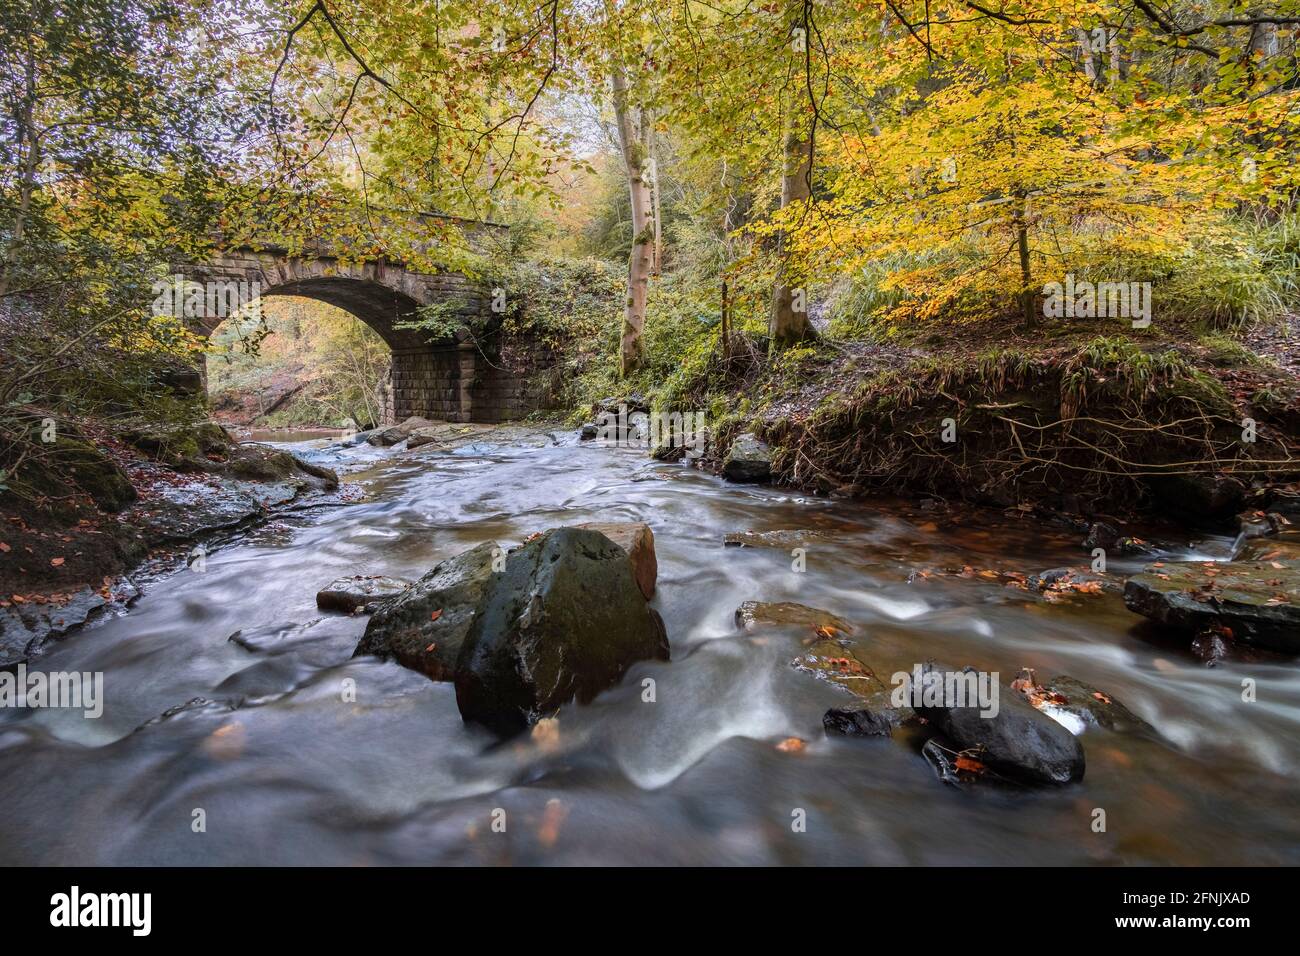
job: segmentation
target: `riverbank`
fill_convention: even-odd
[[[770,446],[772,478],[779,484],[819,494],[858,495],[881,492],[1026,509],[1084,520],[1141,518],[1232,527],[1239,513],[1266,509],[1277,497],[1295,495],[1300,472],[1300,331],[1294,317],[1289,324],[1236,338],[1169,329],[1099,337],[1085,328],[1046,328],[1037,340],[1011,327],[973,327],[960,341],[916,335],[877,342],[821,343],[789,351],[767,363],[758,347],[741,339],[666,382],[646,387],[639,403],[657,410],[706,410],[712,434],[706,463],[719,472],[736,437],[750,432]]]
[[[337,474],[292,453],[265,445],[236,443],[222,427],[211,422],[179,427],[111,429],[89,420],[66,426],[47,451],[31,460],[0,505],[0,666],[10,666],[37,657],[46,643],[99,616],[121,610],[140,593],[129,575],[150,559],[202,560],[202,549],[189,550],[214,535],[249,527],[295,503],[340,494]]]

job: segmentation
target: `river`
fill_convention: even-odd
[[[830,500],[767,487],[734,486],[684,465],[656,463],[637,450],[597,448],[559,432],[403,455],[362,446],[325,455],[321,439],[290,447],[343,465],[365,493],[354,503],[295,510],[211,550],[203,569],[154,574],[130,612],[67,637],[38,661],[41,670],[104,672],[105,708],[98,720],[70,710],[0,710],[0,864],[93,864],[1253,864],[1300,863],[1300,673],[1292,662],[1201,664],[1178,642],[1154,637],[1114,594],[1082,595],[1058,604],[989,579],[946,573],[964,567],[1032,572],[1088,560],[1075,534],[977,509],[934,518],[912,502]],[[350,657],[367,619],[317,611],[314,594],[336,576],[360,573],[416,578],[440,559],[491,538],[507,546],[549,526],[593,520],[640,520],[654,528],[660,571],[656,601],[671,640],[672,662],[641,664],[591,705],[561,710],[558,735],[499,744],[458,717],[453,688],[391,664]],[[790,667],[799,641],[738,632],[733,610],[748,599],[794,601],[830,610],[856,625],[860,655],[884,676],[930,658],[999,672],[1005,684],[1025,665],[1044,677],[1064,672],[1110,693],[1161,731],[1163,742],[1091,728],[1083,738],[1088,764],[1083,783],[1051,790],[945,787],[906,739],[826,737],[820,718],[840,697],[836,689]],[[800,574],[786,550],[723,548],[724,532],[780,529],[816,530]],[[1228,541],[1179,541],[1175,556],[1224,554]],[[1257,681],[1257,701],[1242,701],[1243,677]],[[775,746],[793,735],[809,742],[796,753]],[[641,679],[656,681],[655,702],[642,701]],[[209,702],[154,720],[195,697]],[[1105,809],[1106,832],[1094,832],[1096,809]]]

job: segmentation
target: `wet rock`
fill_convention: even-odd
[[[130,604],[140,593],[127,578],[121,578],[108,591],[82,587],[62,601],[31,602],[0,608],[0,669],[12,668],[21,663],[34,661],[45,651],[48,644],[63,637],[114,607],[122,608]]]
[[[751,433],[744,433],[734,440],[722,464],[722,476],[736,482],[759,483],[770,480],[772,455],[770,447]]]
[[[410,582],[390,577],[354,575],[337,579],[317,593],[317,606],[324,610],[336,610],[348,613],[380,601],[395,597],[411,586]]]
[[[921,754],[942,782],[957,787],[962,787],[969,783],[969,779],[964,779],[956,765],[956,754],[952,748],[945,747],[938,738],[931,738],[923,745]]]
[[[576,527],[594,530],[604,535],[625,551],[629,558],[633,576],[644,597],[648,600],[652,598],[655,592],[657,577],[657,561],[653,533],[647,524],[635,522],[591,522],[577,525]]]
[[[791,666],[797,670],[852,692],[856,697],[867,698],[886,690],[886,686],[868,665],[857,656],[846,640],[820,639],[811,644],[807,650],[791,662]]]
[[[449,681],[455,678],[457,662],[470,626],[478,614],[493,576],[493,559],[501,552],[495,542],[485,542],[470,550],[440,562],[411,587],[378,606],[353,656],[373,655],[385,660],[392,659],[437,681]]]
[[[299,488],[296,482],[252,482],[208,478],[186,482],[169,482],[154,490],[150,497],[141,501],[126,514],[127,519],[140,528],[151,542],[166,544],[194,540],[215,532],[237,528],[263,518],[270,508],[285,504],[297,497]]]
[[[984,764],[1011,777],[1034,783],[1063,784],[1078,781],[1084,776],[1085,762],[1082,746],[1071,732],[1033,707],[1019,693],[992,683],[990,689],[997,693],[996,713],[969,697],[963,702],[952,696],[927,694],[929,681],[967,680],[972,687],[974,681],[961,675],[978,675],[971,667],[958,671],[929,662],[908,677],[910,699],[919,715],[927,720],[941,733],[955,742],[962,751],[970,751]],[[922,679],[921,695],[916,697],[915,682],[919,675]]]
[[[784,530],[733,532],[724,534],[723,539],[724,547],[740,547],[767,548],[779,550],[788,550],[804,546],[809,542],[828,537],[827,533],[819,530],[783,529]]]
[[[1192,640],[1190,648],[1194,656],[1209,667],[1213,667],[1224,661],[1232,659],[1234,655],[1234,646],[1221,631],[1208,629],[1197,634]]]
[[[1118,593],[1121,589],[1120,582],[1098,573],[1075,567],[1064,567],[1051,569],[1030,575],[1025,582],[1031,590],[1043,592],[1050,591],[1065,593],[1072,591],[1094,591],[1099,590]]]
[[[1037,685],[1032,671],[1025,669],[1012,685],[1012,689],[1020,692],[1033,707],[1055,720],[1076,735],[1083,733],[1090,727],[1097,726],[1113,731],[1157,736],[1153,727],[1111,696],[1086,683],[1065,675],[1059,675],[1041,685]]]
[[[596,439],[598,435],[598,426],[594,423],[584,423],[579,430],[579,438],[584,441]]]
[[[792,602],[775,603],[746,601],[737,608],[734,615],[737,626],[749,631],[766,627],[785,627],[813,632],[821,628],[826,628],[845,634],[851,634],[854,630],[852,625],[828,611]]]
[[[439,443],[442,439],[442,434],[437,428],[426,428],[415,429],[406,440],[408,449],[412,449],[431,444]]]
[[[338,487],[338,476],[333,470],[311,463],[287,451],[256,444],[240,444],[233,451],[221,472],[239,479],[258,482],[292,482],[296,489],[331,490]]]
[[[474,618],[456,664],[456,698],[463,718],[504,735],[515,733],[572,701],[588,703],[601,691],[619,682],[630,666],[641,659],[668,660],[669,646],[660,616],[648,606],[633,576],[626,552],[597,531],[563,527],[543,533],[508,556],[504,572],[494,577],[478,614]]]
[[[370,433],[366,439],[369,444],[384,447],[395,445],[406,440],[417,430],[436,426],[436,422],[417,416],[412,416],[397,425],[382,429],[377,429]]]
[[[1100,548],[1111,554],[1122,555],[1152,553],[1155,549],[1149,544],[1141,539],[1125,534],[1120,528],[1105,522],[1095,522],[1089,527],[1087,535],[1082,543],[1082,547],[1089,551]]]
[[[826,732],[849,736],[891,736],[894,730],[915,720],[915,712],[909,707],[898,708],[889,703],[889,692],[881,691],[859,700],[829,709],[823,714],[823,726]]]
[[[1277,491],[1270,495],[1271,499],[1264,510],[1268,513],[1288,519],[1288,523],[1300,524],[1300,492],[1284,491]]]
[[[1274,567],[1272,562],[1237,562],[1210,564],[1191,562],[1169,562],[1129,578],[1123,591],[1126,607],[1168,628],[1186,631],[1190,636],[1206,630],[1229,634],[1236,641],[1286,653],[1300,653],[1300,570],[1283,565]]]
[[[339,439],[327,446],[328,449],[341,449],[355,447],[368,442],[369,437],[375,434],[381,429],[369,429],[342,436]]]

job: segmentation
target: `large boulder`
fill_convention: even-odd
[[[1274,561],[1220,563],[1168,562],[1129,578],[1124,587],[1124,602],[1129,609],[1165,626],[1193,634],[1209,629],[1230,634],[1233,640],[1285,653],[1300,653],[1300,569]]]
[[[769,446],[751,433],[746,433],[737,437],[733,442],[722,464],[722,475],[729,480],[737,482],[764,482],[770,480],[772,455]]]
[[[392,659],[437,681],[452,681],[466,635],[477,615],[493,575],[493,558],[500,552],[494,542],[485,542],[471,550],[440,562],[411,587],[395,597],[381,604],[369,621],[365,634],[355,650],[354,656],[373,655],[383,659]]]
[[[657,561],[653,533],[647,524],[636,522],[591,522],[577,525],[577,527],[593,530],[603,534],[626,552],[629,558],[633,576],[647,601],[654,596],[657,578]]]
[[[939,733],[949,738],[979,761],[1008,776],[1032,783],[1064,784],[1081,780],[1085,769],[1084,751],[1077,738],[1067,729],[1029,704],[1020,693],[1006,689],[992,682],[993,675],[980,675],[989,681],[989,689],[996,694],[997,708],[985,708],[973,700],[958,701],[955,697],[944,694],[931,695],[925,692],[931,686],[942,686],[950,676],[959,679],[977,673],[970,668],[958,671],[929,662],[908,677],[907,691],[918,715],[930,722]],[[915,689],[918,675],[923,681],[919,692]]]
[[[588,528],[557,528],[541,534],[508,556],[503,573],[494,577],[467,634],[456,665],[456,697],[463,719],[505,735],[516,733],[571,701],[588,703],[601,691],[618,683],[632,664],[645,659],[668,660],[669,646],[661,618],[647,603],[633,576],[627,553],[603,534]]]

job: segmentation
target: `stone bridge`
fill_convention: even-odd
[[[357,262],[343,257],[323,244],[294,256],[279,247],[226,247],[206,263],[173,264],[172,271],[191,289],[252,289],[254,297],[286,295],[315,299],[345,310],[372,328],[391,349],[393,359],[384,419],[389,423],[415,415],[432,419],[459,422],[498,422],[522,416],[537,408],[540,398],[525,379],[498,367],[491,344],[475,339],[465,326],[453,339],[428,341],[424,332],[395,327],[426,305],[444,304],[448,315],[487,329],[491,292],[457,272],[418,272],[383,258]],[[485,242],[505,239],[505,226],[419,213],[413,225],[446,228],[447,219],[457,223],[473,248],[482,249]],[[231,312],[210,307],[188,321],[204,337],[211,334]]]

